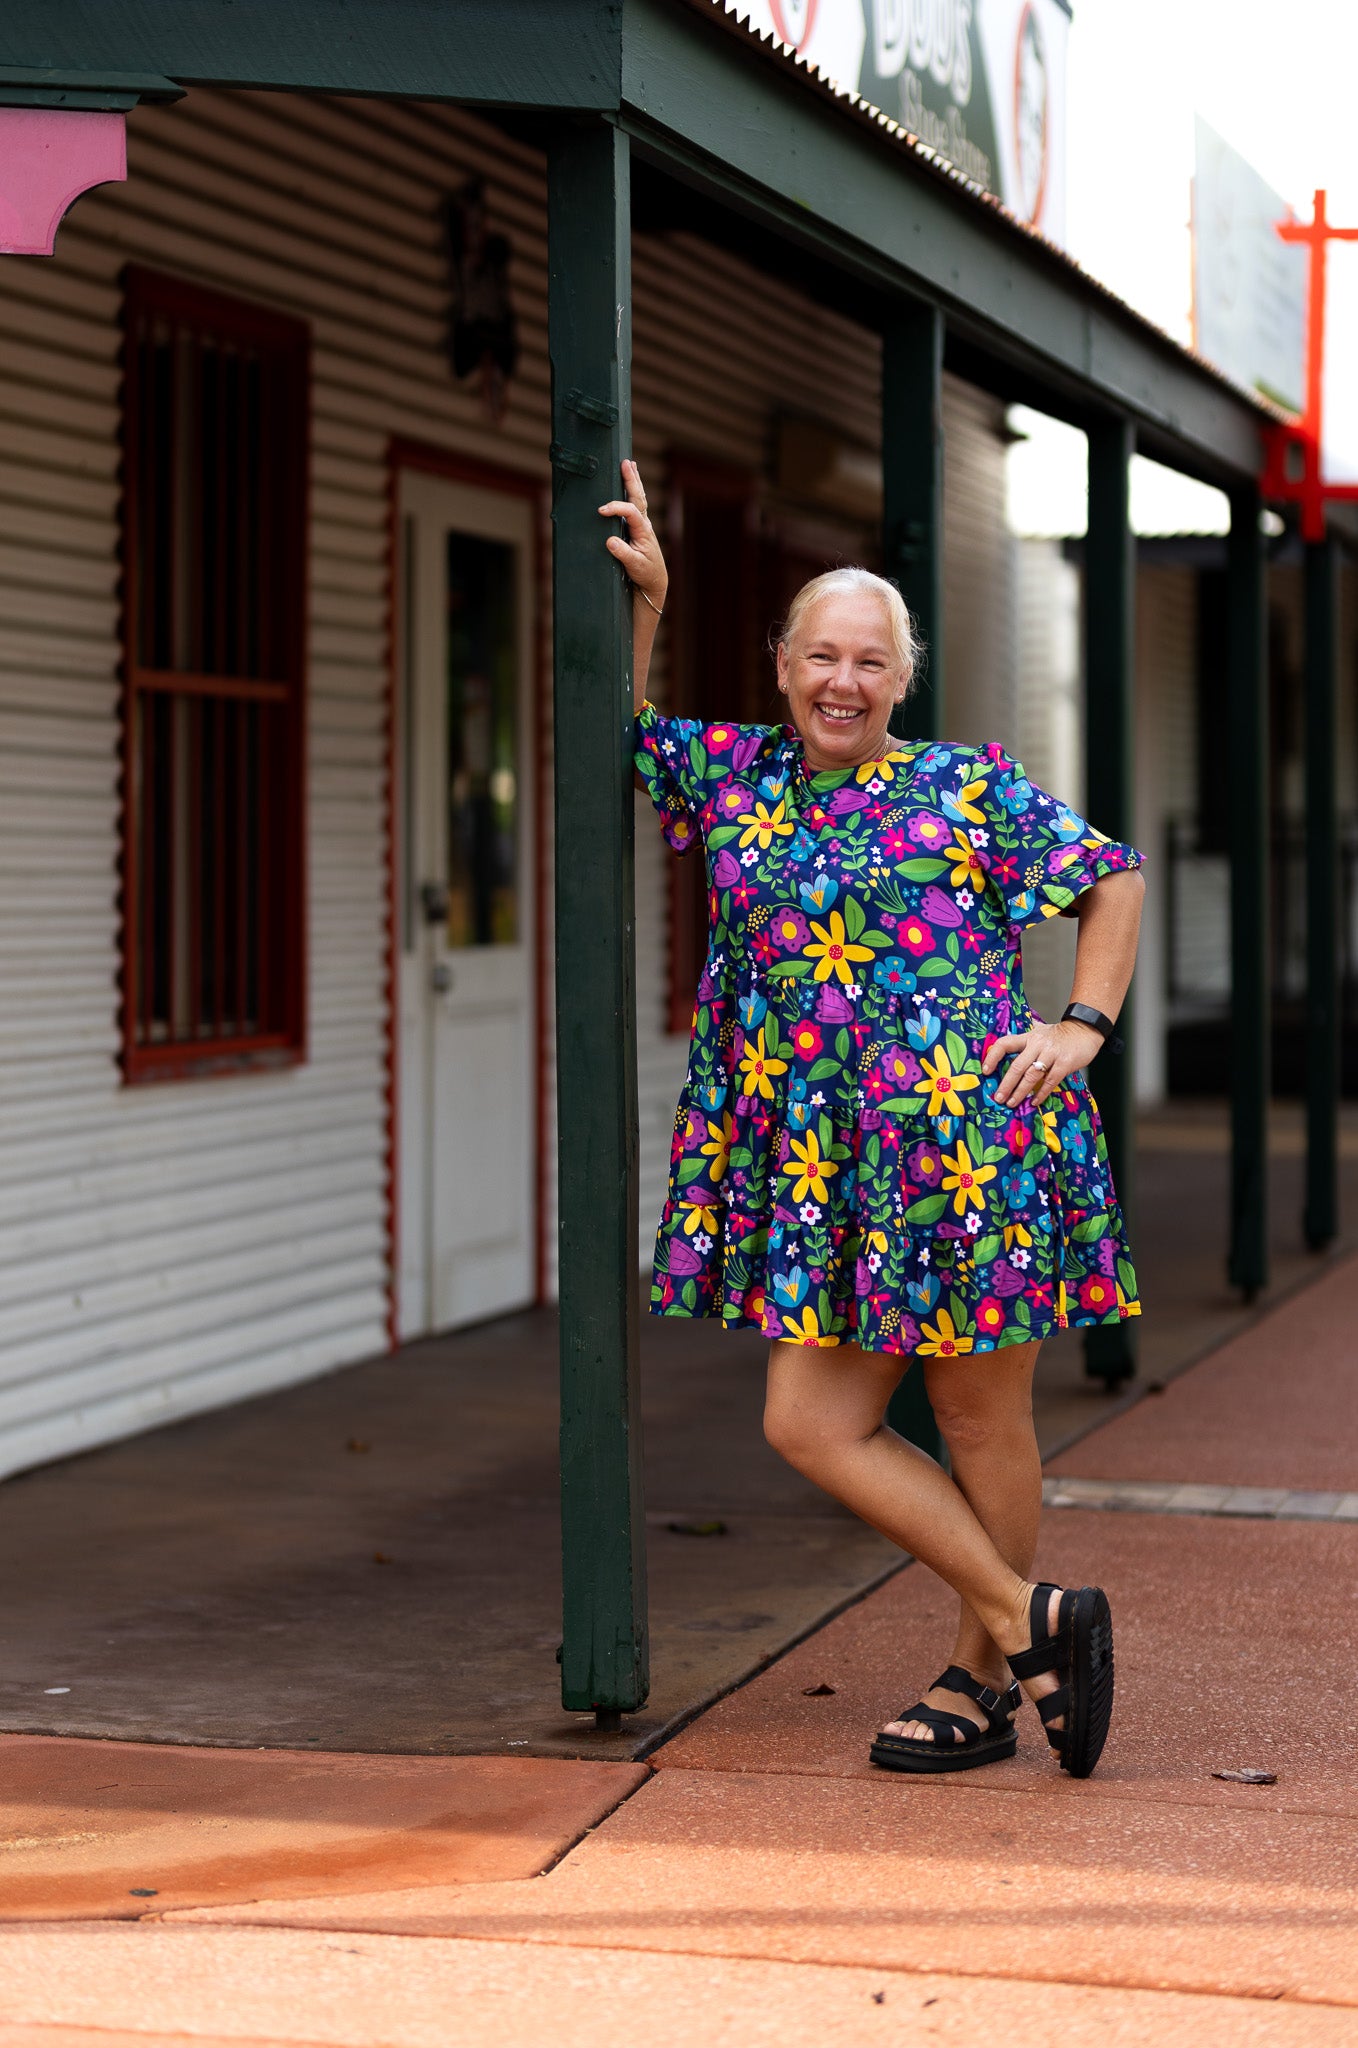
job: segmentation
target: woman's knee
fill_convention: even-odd
[[[800,1404],[782,1398],[771,1388],[765,1402],[763,1423],[765,1439],[772,1449],[795,1469],[807,1473],[814,1467],[824,1450],[825,1434],[817,1425],[817,1419]]]
[[[950,1450],[954,1453],[1025,1446],[1033,1433],[1031,1394],[1028,1384],[1005,1386],[938,1376],[929,1381],[929,1395],[937,1425]]]

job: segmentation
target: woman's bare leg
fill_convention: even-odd
[[[1040,1342],[965,1357],[925,1360],[926,1383],[933,1411],[950,1454],[953,1479],[1006,1563],[1026,1581],[1035,1555],[1042,1504],[1040,1459],[1033,1426],[1031,1388]],[[1010,1683],[1004,1655],[969,1604],[962,1601],[956,1645],[949,1660],[998,1692]],[[933,1688],[923,1696],[924,1703],[983,1724],[981,1713],[967,1697]],[[888,1723],[890,1732],[931,1740],[934,1731],[925,1723]]]
[[[1001,1552],[961,1488],[934,1461],[884,1427],[883,1412],[900,1375],[899,1360],[850,1345],[822,1349],[779,1342],[770,1347],[765,1423],[767,1439],[791,1464],[933,1570],[958,1593],[981,1635],[1007,1654],[1027,1645],[1029,1583]],[[1018,1497],[995,1517],[1006,1548],[1027,1540]],[[1034,1697],[1055,1687],[1056,1678],[1043,1676],[1026,1687]],[[997,1354],[983,1354],[993,1370]],[[971,1459],[973,1485],[979,1461]],[[950,1416],[953,1405],[939,1395]]]

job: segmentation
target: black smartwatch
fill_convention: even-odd
[[[1124,1042],[1117,1032],[1116,1022],[1092,1006],[1074,1001],[1064,1010],[1060,1021],[1072,1020],[1093,1028],[1101,1035],[1109,1049],[1117,1055],[1124,1051]]]

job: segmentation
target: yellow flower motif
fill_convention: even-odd
[[[770,1055],[765,1049],[764,1032],[761,1027],[752,1046],[748,1041],[741,1062],[742,1094],[753,1097],[756,1093],[767,1099],[773,1099],[774,1093],[771,1077],[785,1072],[787,1063]]]
[[[795,1202],[803,1202],[809,1192],[816,1201],[823,1203],[829,1198],[825,1180],[839,1171],[839,1166],[820,1155],[818,1140],[815,1132],[808,1131],[804,1145],[794,1137],[791,1141],[791,1151],[794,1156],[793,1162],[780,1169],[783,1175],[794,1180],[792,1197]]]
[[[932,1118],[941,1114],[960,1115],[965,1113],[961,1093],[980,1086],[980,1076],[953,1073],[946,1053],[941,1044],[935,1051],[932,1060],[926,1055],[921,1062],[925,1078],[916,1082],[914,1092],[929,1095],[927,1114]]]
[[[947,1310],[938,1309],[936,1325],[923,1324],[922,1329],[923,1340],[917,1348],[921,1356],[950,1356],[971,1352],[974,1340],[970,1335],[959,1335]]]
[[[707,1121],[708,1141],[700,1147],[701,1155],[711,1158],[713,1163],[709,1170],[709,1179],[717,1186],[724,1178],[728,1167],[730,1151],[734,1136],[733,1118],[730,1112],[724,1112],[721,1125]]]
[[[943,1153],[943,1164],[949,1171],[944,1174],[941,1184],[945,1191],[954,1191],[953,1207],[958,1216],[964,1216],[969,1205],[979,1209],[984,1209],[984,1197],[981,1191],[985,1183],[995,1178],[997,1170],[993,1164],[973,1164],[964,1143],[959,1139],[955,1157]]]
[[[1050,1152],[1059,1153],[1061,1149],[1061,1142],[1057,1129],[1057,1111],[1043,1109],[1040,1113],[1046,1147]]]
[[[888,1241],[885,1233],[880,1230],[872,1229],[865,1234],[864,1246],[867,1251],[876,1251],[884,1255],[888,1249]]]
[[[812,921],[811,930],[819,943],[808,943],[803,948],[803,955],[817,960],[813,977],[818,981],[827,981],[833,972],[845,986],[854,981],[853,962],[871,960],[874,956],[871,948],[849,943],[843,917],[837,909],[829,913],[827,926]]]
[[[779,1341],[790,1341],[818,1348],[830,1348],[838,1345],[840,1340],[837,1335],[822,1332],[815,1313],[809,1306],[802,1311],[800,1322],[796,1317],[784,1314],[782,1335]]]
[[[1005,1223],[1003,1231],[1005,1250],[1009,1251],[1016,1244],[1022,1247],[1030,1247],[1033,1242],[1032,1235],[1028,1227],[1020,1222]]]
[[[698,1204],[685,1204],[685,1214],[683,1228],[686,1235],[695,1235],[701,1228],[715,1237],[717,1230],[717,1216],[715,1207]]]
[[[768,849],[774,837],[791,835],[795,829],[795,822],[786,817],[786,799],[780,798],[771,812],[761,800],[756,802],[752,811],[739,815],[737,822],[747,828],[741,835],[739,843],[742,849],[757,840],[761,851]]]
[[[954,844],[942,850],[943,857],[954,862],[950,877],[951,884],[955,889],[968,884],[981,892],[985,886],[985,873],[976,850],[958,828],[954,828]]]
[[[978,825],[985,825],[985,812],[973,801],[986,785],[986,779],[982,777],[966,784],[957,793],[953,800],[957,808],[967,820]]]
[[[1062,1279],[1058,1284],[1058,1293],[1056,1305],[1056,1315],[1059,1323],[1064,1327],[1068,1314],[1068,1296],[1065,1283]]]
[[[911,758],[905,750],[896,749],[878,760],[862,764],[856,771],[856,781],[860,784],[865,784],[876,778],[888,783],[894,779],[897,768]]]

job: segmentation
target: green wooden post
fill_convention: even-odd
[[[922,303],[903,303],[892,310],[883,331],[882,374],[883,541],[884,573],[897,582],[924,642],[924,656],[912,694],[893,721],[893,729],[906,739],[934,739],[943,737],[943,460],[942,379],[944,320],[938,308]]]
[[[567,1709],[594,1710],[605,1729],[647,1700],[648,1672],[638,1357],[638,1204],[630,606],[621,573],[605,549],[598,504],[620,490],[619,462],[630,449],[631,317],[629,143],[615,127],[602,123],[556,128],[548,147],[549,333],[552,379],[557,1091],[558,1096],[563,1607],[562,1698]]]
[[[1241,485],[1231,492],[1231,523],[1227,549],[1229,708],[1226,765],[1229,795],[1231,981],[1230,1032],[1231,1142],[1229,1280],[1250,1298],[1267,1283],[1267,1119],[1270,1088],[1271,1000],[1268,949],[1269,826],[1267,733],[1266,554],[1260,526],[1261,501],[1256,485]]]
[[[1085,725],[1086,813],[1098,827],[1121,841],[1133,839],[1134,676],[1136,580],[1136,546],[1130,523],[1129,482],[1135,435],[1129,421],[1109,418],[1088,429],[1088,519],[1085,594]],[[1126,1052],[1101,1052],[1090,1069],[1090,1083],[1099,1106],[1113,1178],[1130,1231],[1134,1210],[1135,1144],[1133,998],[1130,992],[1119,1019]],[[1087,1329],[1084,1342],[1086,1372],[1113,1387],[1136,1372],[1135,1321]]]
[[[1318,1250],[1335,1239],[1339,1229],[1338,1130],[1340,1090],[1339,863],[1337,800],[1338,587],[1339,549],[1334,536],[1305,547],[1305,805],[1307,976],[1306,1039],[1306,1185],[1303,1224],[1307,1245]]]
[[[926,739],[942,737],[943,678],[942,373],[944,322],[939,310],[923,303],[903,303],[891,310],[883,331],[882,369],[883,573],[897,581],[925,648],[912,695],[893,718],[893,728],[903,738]],[[892,1429],[942,1463],[945,1459],[944,1445],[928,1398],[921,1361],[912,1363],[889,1402],[886,1419]]]

